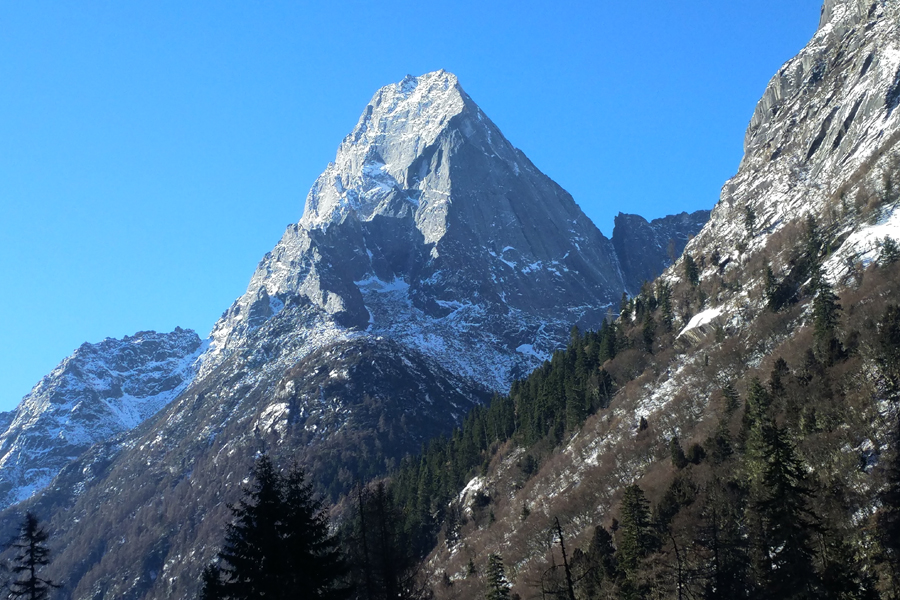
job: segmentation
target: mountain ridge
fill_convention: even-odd
[[[189,384],[193,376],[194,363],[204,345],[194,331],[177,328],[167,335],[145,330],[119,340],[110,337],[96,344],[84,343],[36,385],[15,410],[0,416],[3,426],[0,432],[0,505],[6,506],[25,499],[48,484],[62,468],[92,446],[131,429],[163,407]]]
[[[630,581],[659,589],[662,597],[709,593],[692,545],[698,543],[697,521],[687,521],[689,536],[678,519],[697,518],[696,492],[714,483],[710,465],[747,446],[747,425],[762,410],[754,393],[777,397],[788,406],[773,423],[790,430],[797,459],[812,482],[822,479],[821,500],[849,553],[834,563],[864,579],[874,572],[857,564],[857,554],[868,554],[867,568],[878,562],[876,514],[885,496],[877,492],[884,485],[895,437],[897,407],[880,375],[873,334],[884,331],[879,311],[896,304],[896,267],[883,237],[900,240],[900,195],[896,194],[900,160],[900,120],[893,104],[900,73],[900,3],[826,0],[819,28],[808,44],[772,77],[753,113],[745,137],[746,152],[737,174],[726,182],[708,223],[687,245],[684,254],[629,305],[619,323],[630,337],[620,358],[603,364],[620,387],[608,410],[599,412],[552,450],[519,447],[515,439],[491,449],[490,468],[475,474],[459,497],[463,514],[473,515],[457,543],[438,544],[427,559],[438,598],[467,597],[485,583],[468,576],[470,560],[501,552],[517,593],[539,596],[534,583],[560,566],[559,549],[547,549],[560,521],[569,553],[607,551],[593,544],[620,542],[627,494],[638,491],[653,511],[647,519],[669,519],[660,542]],[[837,346],[845,353],[836,359],[823,350],[821,306],[830,299],[822,281],[834,286]],[[490,499],[491,525],[477,519],[470,489]],[[614,598],[624,582],[604,574],[604,591]],[[739,489],[749,472],[740,463],[727,485]],[[896,579],[885,578],[885,598],[896,592]],[[781,423],[790,409],[799,423]],[[860,589],[875,594],[872,582],[861,582]],[[785,401],[782,387],[793,386]],[[829,377],[812,385],[823,371]],[[544,464],[532,467],[538,453]],[[665,335],[665,346],[653,341]]]

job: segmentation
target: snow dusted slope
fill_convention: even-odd
[[[108,338],[97,344],[84,344],[40,381],[13,412],[3,413],[3,431],[0,435],[0,506],[5,507],[29,497],[36,491],[44,488],[61,469],[95,443],[131,429],[164,406],[187,386],[194,374],[192,365],[199,353],[201,341],[193,331],[178,328],[172,333],[139,332],[119,340]]]
[[[527,373],[552,351],[565,345],[572,324],[596,328],[625,288],[613,247],[566,193],[506,140],[449,73],[439,71],[389,85],[376,93],[331,163],[310,189],[303,217],[260,262],[246,291],[217,322],[190,387],[135,429],[89,451],[61,472],[53,484],[26,505],[50,514],[59,549],[49,576],[64,580],[75,598],[183,598],[196,596],[196,575],[212,554],[255,454],[265,449],[279,462],[300,461],[321,490],[335,495],[384,472],[431,437],[450,430],[471,408]]]
[[[672,469],[667,446],[674,435],[689,435],[702,442],[716,425],[716,397],[725,383],[749,383],[743,376],[765,358],[767,370],[781,353],[766,354],[799,330],[802,320],[775,326],[763,292],[762,266],[769,262],[778,278],[788,273],[792,265],[782,249],[803,244],[807,217],[812,217],[830,246],[824,274],[840,286],[857,287],[853,272],[879,255],[878,242],[887,236],[900,240],[900,24],[899,0],[825,0],[819,28],[807,46],[776,73],[755,110],[746,134],[745,155],[738,172],[725,186],[709,222],[686,247],[701,269],[701,286],[710,297],[675,316],[680,328],[678,351],[666,366],[654,365],[618,394],[607,412],[593,418],[523,484],[521,461],[525,452],[504,450],[491,474],[473,479],[467,489],[481,489],[495,499],[496,523],[473,528],[456,548],[441,543],[431,556],[435,572],[461,582],[473,547],[483,556],[499,551],[528,590],[550,566],[546,537],[556,517],[565,523],[567,547],[587,547],[596,524],[608,524],[625,486],[636,482],[658,498],[665,483],[659,472]],[[856,460],[871,439],[846,445],[846,454]],[[671,282],[685,276],[682,262],[662,274]],[[524,506],[546,526],[529,526],[521,516]],[[810,467],[826,481],[832,464]],[[803,358],[784,354],[797,374]],[[864,523],[870,506],[854,515],[854,523]],[[818,448],[806,454],[832,458]],[[465,595],[461,584],[452,593]],[[650,426],[641,432],[641,418]],[[742,335],[752,328],[754,337]]]
[[[745,154],[737,174],[725,186],[708,224],[685,251],[701,257],[721,256],[718,267],[724,275],[741,267],[754,254],[764,250],[771,235],[812,215],[821,227],[830,227],[833,235],[841,240],[870,225],[858,216],[874,205],[881,205],[880,213],[865,217],[885,224],[896,209],[899,194],[886,183],[900,165],[900,4],[896,1],[827,0],[824,5],[819,28],[808,45],[776,73],[756,108],[745,136]],[[852,243],[838,249],[839,257],[829,262],[831,279],[837,279],[845,262],[870,258],[875,244],[874,235],[853,237]],[[756,215],[752,233],[745,226],[748,208]],[[885,235],[897,230],[886,226]],[[778,271],[777,257],[770,257]],[[714,266],[707,262],[707,274]]]
[[[516,149],[463,91],[454,75],[440,70],[379,89],[366,108],[354,130],[343,141],[336,156],[309,191],[303,217],[261,261],[246,291],[216,324],[201,374],[207,374],[237,349],[246,347],[252,333],[289,303],[303,303],[321,314],[319,323],[334,323],[316,331],[329,340],[367,335],[384,336],[439,358],[451,372],[469,377],[492,389],[506,389],[512,374],[526,372],[563,342],[572,324],[597,325],[609,304],[617,302],[625,286],[612,245],[580,210],[571,197]],[[298,360],[317,345],[301,343],[289,359]],[[296,328],[291,335],[305,335]]]

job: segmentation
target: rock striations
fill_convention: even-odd
[[[0,506],[5,507],[29,497],[36,490],[42,489],[70,462],[96,443],[131,429],[164,406],[187,386],[194,376],[193,364],[201,348],[201,341],[194,331],[177,329],[170,333],[141,332],[118,340],[110,338],[96,344],[84,344],[40,381],[13,412],[1,414],[3,430],[0,434]]]
[[[513,147],[460,86],[455,76],[440,70],[380,89],[370,101],[353,131],[343,140],[336,157],[310,189],[301,221],[289,227],[276,247],[262,259],[246,291],[215,326],[202,375],[250,344],[256,330],[288,304],[303,305],[303,315],[316,314],[317,328],[292,327],[293,362],[318,343],[314,338],[386,337],[436,358],[451,371],[495,390],[507,389],[511,374],[526,372],[561,344],[573,323],[596,325],[623,290],[622,275],[612,246],[563,189],[536,168],[522,152]]]
[[[737,174],[726,183],[708,224],[686,249],[699,256],[721,256],[715,267],[724,274],[740,268],[754,254],[764,249],[770,236],[810,215],[819,220],[845,221],[844,237],[866,225],[851,217],[876,199],[888,202],[885,210],[868,225],[878,226],[895,218],[895,191],[885,188],[885,174],[896,171],[900,162],[900,18],[900,6],[894,1],[826,0],[818,29],[810,43],[773,76],[754,112],[745,137],[745,154]],[[845,244],[830,262],[829,277],[839,279],[846,274],[848,261],[871,260],[877,249],[876,236],[859,232],[857,244]]]

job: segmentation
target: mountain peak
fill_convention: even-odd
[[[310,189],[300,223],[290,226],[276,248],[262,260],[245,293],[216,325],[202,371],[205,375],[234,351],[247,346],[250,335],[289,305],[306,302],[322,313],[314,319],[336,335],[381,335],[419,348],[425,329],[437,339],[460,344],[460,329],[478,321],[482,326],[453,357],[465,357],[452,372],[474,377],[480,384],[498,390],[508,386],[514,364],[524,369],[565,342],[572,321],[594,326],[623,291],[623,279],[611,244],[579,209],[572,197],[531,163],[464,92],[455,75],[442,70],[388,84],[373,95],[352,132],[341,143],[335,157]],[[468,358],[487,346],[497,355],[473,365]],[[528,347],[536,353],[516,350]]]
[[[409,95],[413,93],[418,89],[430,94],[442,91],[449,91],[458,85],[458,79],[455,74],[449,72],[443,69],[427,73],[420,76],[414,76],[408,73],[401,82],[384,86],[382,90],[397,88],[403,95]]]
[[[0,413],[0,507],[28,498],[33,492],[46,486],[63,467],[94,444],[131,429],[164,406],[188,386],[194,375],[194,362],[204,347],[194,331],[177,328],[171,333],[141,331],[121,339],[107,338],[97,343],[84,343],[38,383],[12,413]]]
[[[373,216],[384,199],[396,188],[407,188],[411,175],[409,168],[425,149],[433,144],[454,118],[470,106],[480,115],[479,110],[461,88],[456,76],[442,69],[416,77],[409,75],[399,82],[382,87],[373,95],[352,132],[345,137],[338,150],[336,158],[319,178],[307,197],[301,227],[320,228],[341,220],[351,212],[366,221]]]

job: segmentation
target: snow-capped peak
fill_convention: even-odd
[[[452,118],[462,112],[470,102],[454,74],[441,70],[416,77],[409,75],[399,82],[385,86],[376,92],[364,110],[356,126],[340,145],[335,160],[318,179],[307,197],[304,213],[300,225],[306,228],[321,227],[340,220],[351,210],[364,220],[371,218],[385,199],[397,188],[407,188],[417,173],[410,171],[410,167],[447,127]]]

